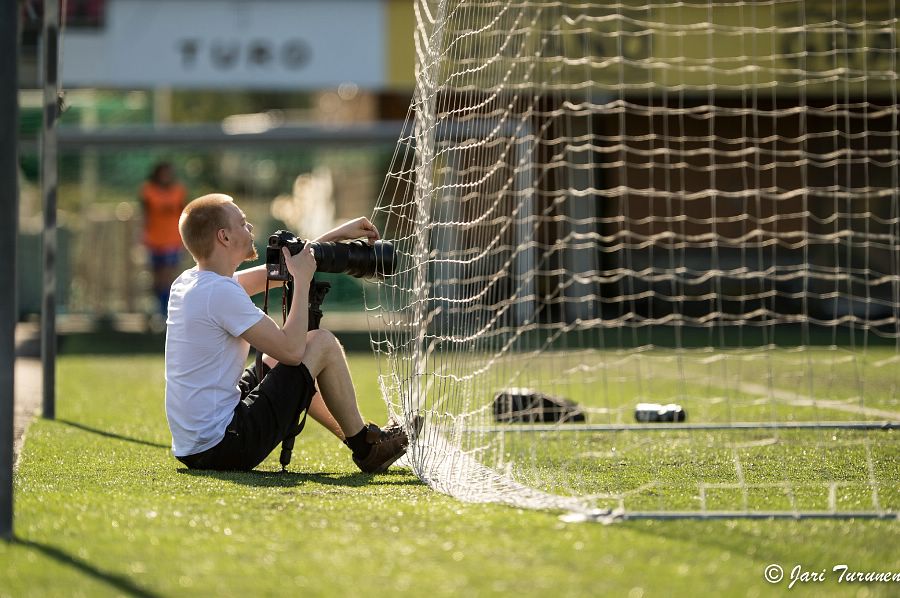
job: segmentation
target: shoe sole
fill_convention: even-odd
[[[407,453],[404,446],[404,450],[396,455],[385,461],[376,469],[371,470],[367,471],[361,469],[362,473],[369,474],[374,474],[383,473],[395,462],[401,457]]]

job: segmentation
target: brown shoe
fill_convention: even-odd
[[[363,473],[380,473],[386,471],[390,465],[405,454],[408,443],[407,434],[401,429],[391,429],[391,433],[387,434],[374,424],[368,423],[366,434],[366,440],[371,446],[369,453],[363,460],[354,456],[353,461]]]
[[[389,438],[397,434],[406,434],[408,428],[410,433],[409,440],[415,441],[422,429],[424,424],[424,416],[417,414],[404,425],[403,421],[392,415],[386,425],[382,428],[382,432]]]

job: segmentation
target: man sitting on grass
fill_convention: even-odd
[[[334,335],[324,329],[308,331],[308,291],[317,264],[310,248],[293,256],[283,248],[288,270],[295,280],[291,310],[282,328],[252,303],[250,296],[262,292],[266,283],[265,265],[234,273],[240,264],[257,258],[250,222],[228,195],[210,194],[188,203],[178,222],[182,241],[198,265],[180,275],[172,285],[168,307],[166,346],[166,413],[173,440],[173,452],[177,459],[192,469],[249,470],[258,465],[295,428],[304,409],[351,448],[354,463],[365,473],[383,472],[405,452],[408,440],[399,424],[391,424],[383,430],[361,418],[344,351]],[[348,222],[319,238],[320,242],[365,238],[371,243],[378,239],[378,230],[364,217]],[[265,354],[262,373],[252,368],[244,369],[251,344]]]

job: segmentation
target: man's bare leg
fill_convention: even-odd
[[[346,437],[355,435],[364,428],[365,424],[357,406],[356,396],[343,348],[331,332],[322,329],[308,332],[307,343],[303,363],[317,382],[324,405],[333,417]]]
[[[308,409],[309,416],[324,427],[342,441],[345,440],[345,436],[339,425],[329,410],[322,397],[321,393],[316,392]]]
[[[365,426],[356,401],[356,396],[343,348],[331,332],[323,329],[309,332],[303,362],[317,382],[324,405],[336,421],[346,437],[345,443],[353,453],[353,462],[365,473],[379,473],[384,471],[406,452],[408,441],[406,433],[387,434],[376,426]]]

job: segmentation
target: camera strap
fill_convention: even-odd
[[[286,281],[282,283],[282,325],[286,320],[288,312],[288,302],[292,294],[292,289],[289,288],[289,283]],[[262,353],[259,349],[254,347],[255,353],[255,368],[258,375],[262,373]],[[263,304],[263,310],[268,316],[269,290],[270,292],[269,278],[267,277],[265,286]],[[260,381],[262,380],[262,376],[260,376]]]
[[[258,348],[254,347],[255,353],[255,370],[261,383],[263,370],[262,365],[262,353]],[[265,286],[263,308],[264,313],[268,314],[269,283],[269,279],[267,277]]]
[[[302,431],[305,425],[309,404],[302,409],[302,418],[297,425],[292,427],[288,434],[283,440],[279,461],[282,467],[282,471],[286,471],[287,466],[290,462],[296,436]],[[282,286],[282,326],[286,320],[293,295],[293,287],[290,281],[283,281]],[[254,348],[256,352],[255,359],[255,370],[260,384],[265,376],[262,360],[263,354],[258,348]],[[268,316],[269,293],[270,289],[270,280],[267,276],[264,293],[263,310]]]

